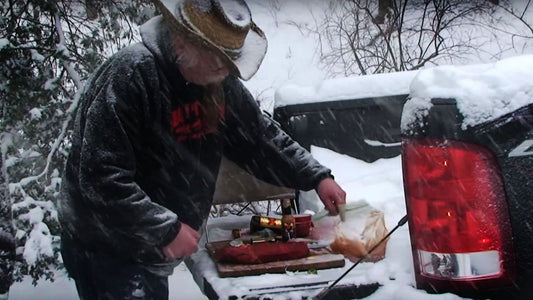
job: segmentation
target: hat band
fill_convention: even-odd
[[[211,42],[217,46],[233,52],[241,49],[249,29],[249,27],[241,28],[226,23],[221,21],[219,16],[215,16],[220,12],[211,13],[203,12],[198,9],[190,2],[185,2],[180,9],[180,14],[184,22],[194,31],[202,35]]]

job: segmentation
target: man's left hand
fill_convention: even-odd
[[[325,178],[319,183],[316,189],[318,195],[325,206],[326,210],[328,210],[331,215],[338,215],[342,206],[346,205],[346,192],[331,178]]]

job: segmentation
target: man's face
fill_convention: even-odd
[[[225,79],[229,74],[229,69],[223,62],[218,53],[212,51],[195,43],[188,42],[183,39],[179,39],[176,43],[176,49],[179,59],[179,67],[182,74],[187,81],[200,85],[205,85],[219,83]]]

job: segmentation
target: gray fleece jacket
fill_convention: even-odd
[[[215,133],[206,126],[199,104],[204,88],[185,81],[178,70],[175,55],[170,46],[170,32],[158,16],[141,27],[142,42],[121,50],[104,63],[93,75],[81,97],[73,132],[72,145],[63,180],[63,196],[60,206],[60,218],[64,235],[91,251],[100,251],[121,259],[139,262],[153,268],[171,268],[176,262],[166,260],[160,249],[174,239],[184,222],[197,230],[208,216],[212,202],[219,166],[223,155],[262,180],[279,185],[302,190],[314,189],[320,180],[330,175],[330,171],[313,159],[309,153],[280,129],[276,123],[262,113],[250,93],[236,77],[230,76],[223,82],[225,103],[220,112],[222,117]]]

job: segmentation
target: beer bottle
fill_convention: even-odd
[[[295,220],[294,216],[292,214],[291,204],[290,199],[282,199],[281,207],[282,213],[282,217],[281,221],[282,225],[282,239],[283,241],[287,241],[293,238],[294,238]]]
[[[281,231],[282,229],[282,223],[281,219],[277,219],[275,218],[256,215],[255,215],[251,217],[250,226],[250,232],[256,232],[261,230],[265,228],[269,228],[274,230],[275,231]]]

